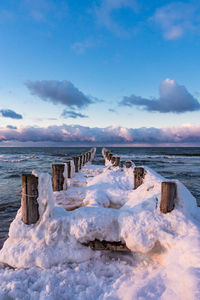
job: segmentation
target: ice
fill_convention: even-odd
[[[52,187],[52,183],[51,176],[47,173],[40,173],[36,171],[33,171],[32,174],[39,178],[38,186],[38,190],[39,196],[37,200],[39,205],[39,211],[40,220],[41,222],[41,218],[44,223],[51,215],[52,211],[54,207],[54,203],[55,201]]]
[[[64,176],[63,190],[66,190],[68,185],[68,167],[67,163],[64,163],[64,167],[63,178]]]
[[[21,222],[21,208],[10,227],[9,236],[0,252],[0,299],[182,299],[200,299],[200,261],[199,257],[200,245],[200,220],[199,209],[194,198],[181,182],[176,180],[177,188],[177,194],[174,211],[165,215],[160,212],[161,182],[166,179],[145,166],[146,174],[143,184],[134,190],[133,165],[130,169],[114,167],[109,163],[104,166],[97,166],[89,163],[78,173],[73,173],[74,177],[70,181],[66,190],[52,193],[51,178],[48,174],[33,173],[39,177],[39,203],[40,219],[35,225],[26,225]],[[123,254],[111,252],[94,251],[83,244],[96,239],[111,241],[121,241],[130,249],[130,253]]]

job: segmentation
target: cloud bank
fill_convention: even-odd
[[[19,114],[12,110],[8,109],[1,109],[0,112],[2,116],[2,117],[16,119],[21,119],[23,118],[21,114]]]
[[[44,146],[48,142],[54,143],[58,147],[60,142],[65,145],[69,145],[78,144],[76,145],[87,144],[101,145],[108,144],[110,145],[115,144],[124,145],[133,144],[151,144],[149,145],[176,143],[188,144],[192,143],[196,144],[200,144],[200,125],[196,125],[188,124],[177,127],[167,128],[128,128],[117,126],[112,126],[105,128],[93,128],[76,125],[67,125],[63,124],[62,126],[50,126],[45,128],[37,127],[23,127],[16,129],[0,128],[0,139],[1,145],[10,142],[42,142]]]
[[[83,93],[70,82],[68,81],[45,80],[40,80],[42,81],[28,81],[25,83],[27,87],[32,94],[37,96],[41,99],[45,101],[51,102],[54,104],[60,104],[73,108],[83,108],[88,106],[89,104],[94,103],[94,100],[87,96]]]
[[[129,96],[125,96],[119,105],[130,106],[128,107],[135,106],[133,105],[142,107],[148,111],[157,111],[163,113],[170,113],[168,112],[177,113],[181,113],[200,110],[200,104],[197,99],[192,96],[187,90],[184,86],[179,85],[173,80],[169,79],[165,79],[160,85],[159,93],[160,97],[157,99],[152,99],[154,100],[144,98],[134,95]]]
[[[78,113],[74,111],[72,111],[64,110],[61,115],[62,117],[67,118],[74,118],[72,119],[81,118],[88,118],[88,116],[80,113]]]

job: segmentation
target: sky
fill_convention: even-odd
[[[45,146],[102,145],[141,146],[145,145],[156,146],[200,146],[200,5],[200,1],[138,0],[33,0],[0,0],[0,146]]]

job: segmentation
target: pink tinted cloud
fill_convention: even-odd
[[[186,124],[178,127],[164,128],[145,128],[147,127],[139,128],[127,128],[119,126],[112,126],[105,128],[93,128],[76,125],[67,125],[63,124],[62,126],[56,126],[56,125],[43,128],[41,127],[22,127],[17,129],[7,128],[0,128],[0,144],[3,145],[8,142],[32,142],[44,144],[50,142],[58,146],[62,143],[67,145],[74,144],[117,144],[121,145],[132,144],[150,144],[183,143],[189,144],[191,143],[196,144],[200,143],[200,125]]]
[[[164,38],[168,40],[174,40],[182,37],[188,32],[198,32],[200,25],[200,6],[199,1],[192,1],[187,2],[175,1],[161,7],[157,9],[154,15],[151,19],[155,24],[159,26],[163,32]]]

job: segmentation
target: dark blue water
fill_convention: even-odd
[[[49,172],[51,175],[51,165],[54,163],[64,162],[76,154],[88,151],[88,147],[80,148],[37,148],[0,148],[0,249],[7,236],[9,225],[15,216],[17,210],[20,206],[21,194],[21,175],[24,173],[28,173],[35,169],[41,172]],[[171,178],[178,179],[187,186],[200,204],[200,147],[196,148],[149,148],[145,147],[139,148],[124,147],[119,148],[115,147],[108,148],[115,154],[118,154],[121,158],[121,160],[130,160],[134,161],[136,165],[145,165],[150,167],[166,178]],[[101,148],[97,148],[96,159],[94,163],[103,164],[103,160],[101,156]]]

